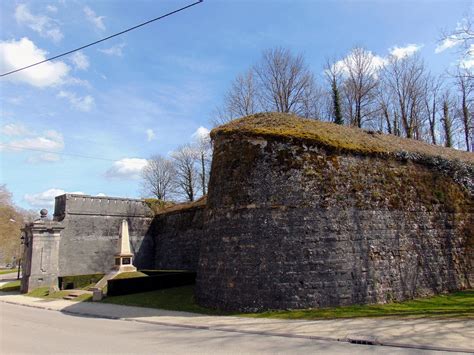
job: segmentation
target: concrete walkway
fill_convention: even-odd
[[[336,341],[345,341],[371,343],[388,346],[474,353],[474,319],[431,319],[364,318],[306,321],[264,319],[224,316],[209,316],[191,313],[97,303],[85,302],[75,302],[63,300],[48,300],[23,296],[18,294],[0,294],[0,302],[3,302],[63,312],[71,315],[100,317],[153,324],[200,329],[207,329],[231,332]]]

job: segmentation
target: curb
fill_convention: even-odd
[[[139,319],[133,318],[124,318],[112,316],[100,315],[94,313],[65,310],[60,310],[49,307],[45,305],[38,305],[26,304],[19,302],[0,300],[1,303],[11,304],[16,305],[33,308],[59,312],[67,314],[86,316],[93,318],[97,318],[126,321],[139,323],[190,329],[207,330],[256,335],[272,336],[322,341],[342,342],[354,344],[379,346],[436,351],[468,353],[470,354],[474,353],[474,349],[445,347],[425,345],[417,345],[402,343],[384,341],[378,338],[359,336],[352,336],[344,338],[334,338],[318,336],[276,332],[268,331],[259,331],[249,330],[227,327],[211,326],[173,323]]]

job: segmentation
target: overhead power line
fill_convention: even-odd
[[[121,159],[113,159],[101,157],[92,156],[79,154],[72,153],[68,153],[51,151],[24,147],[0,143],[0,146],[3,147],[9,148],[13,150],[17,149],[18,150],[26,150],[30,151],[46,153],[53,154],[70,156],[83,158],[87,159],[91,159],[109,161],[115,162]]]
[[[41,64],[67,55],[105,41],[136,29],[143,26],[170,16],[177,13],[203,2],[203,0],[200,0],[193,3],[170,12],[150,20],[142,23],[109,36],[69,51],[63,53],[44,60],[9,72],[0,75],[2,77],[24,70]]]

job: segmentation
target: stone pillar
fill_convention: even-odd
[[[38,287],[46,287],[56,289],[58,288],[59,256],[59,251],[60,231],[65,228],[60,222],[46,220],[47,210],[43,209],[41,212],[41,218],[32,223],[26,224],[23,230],[25,237],[25,244],[23,262],[23,275],[21,283],[21,292],[26,293]]]

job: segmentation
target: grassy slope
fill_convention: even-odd
[[[433,145],[412,139],[407,139],[388,134],[370,133],[359,128],[337,125],[332,123],[300,118],[294,115],[279,113],[261,113],[235,120],[227,124],[214,129],[211,133],[212,137],[231,134],[248,135],[267,137],[300,139],[306,141],[310,141],[316,144],[339,150],[363,154],[383,154],[394,155],[401,152],[414,153],[430,157],[440,157],[450,160],[457,159],[474,165],[474,154]]]
[[[0,275],[13,273],[17,273],[18,271],[18,269],[1,269],[0,271]]]
[[[181,287],[129,295],[110,297],[103,300],[104,303],[109,303],[143,307],[217,315],[222,314],[261,318],[298,319],[319,319],[390,316],[405,317],[474,317],[474,290],[463,291],[404,302],[379,305],[361,305],[320,309],[277,311],[247,314],[231,313],[225,313],[201,307],[194,302],[193,286]]]
[[[20,290],[21,280],[14,280],[16,281],[12,281],[5,284],[1,287],[0,286],[0,291],[5,292],[19,291]]]

